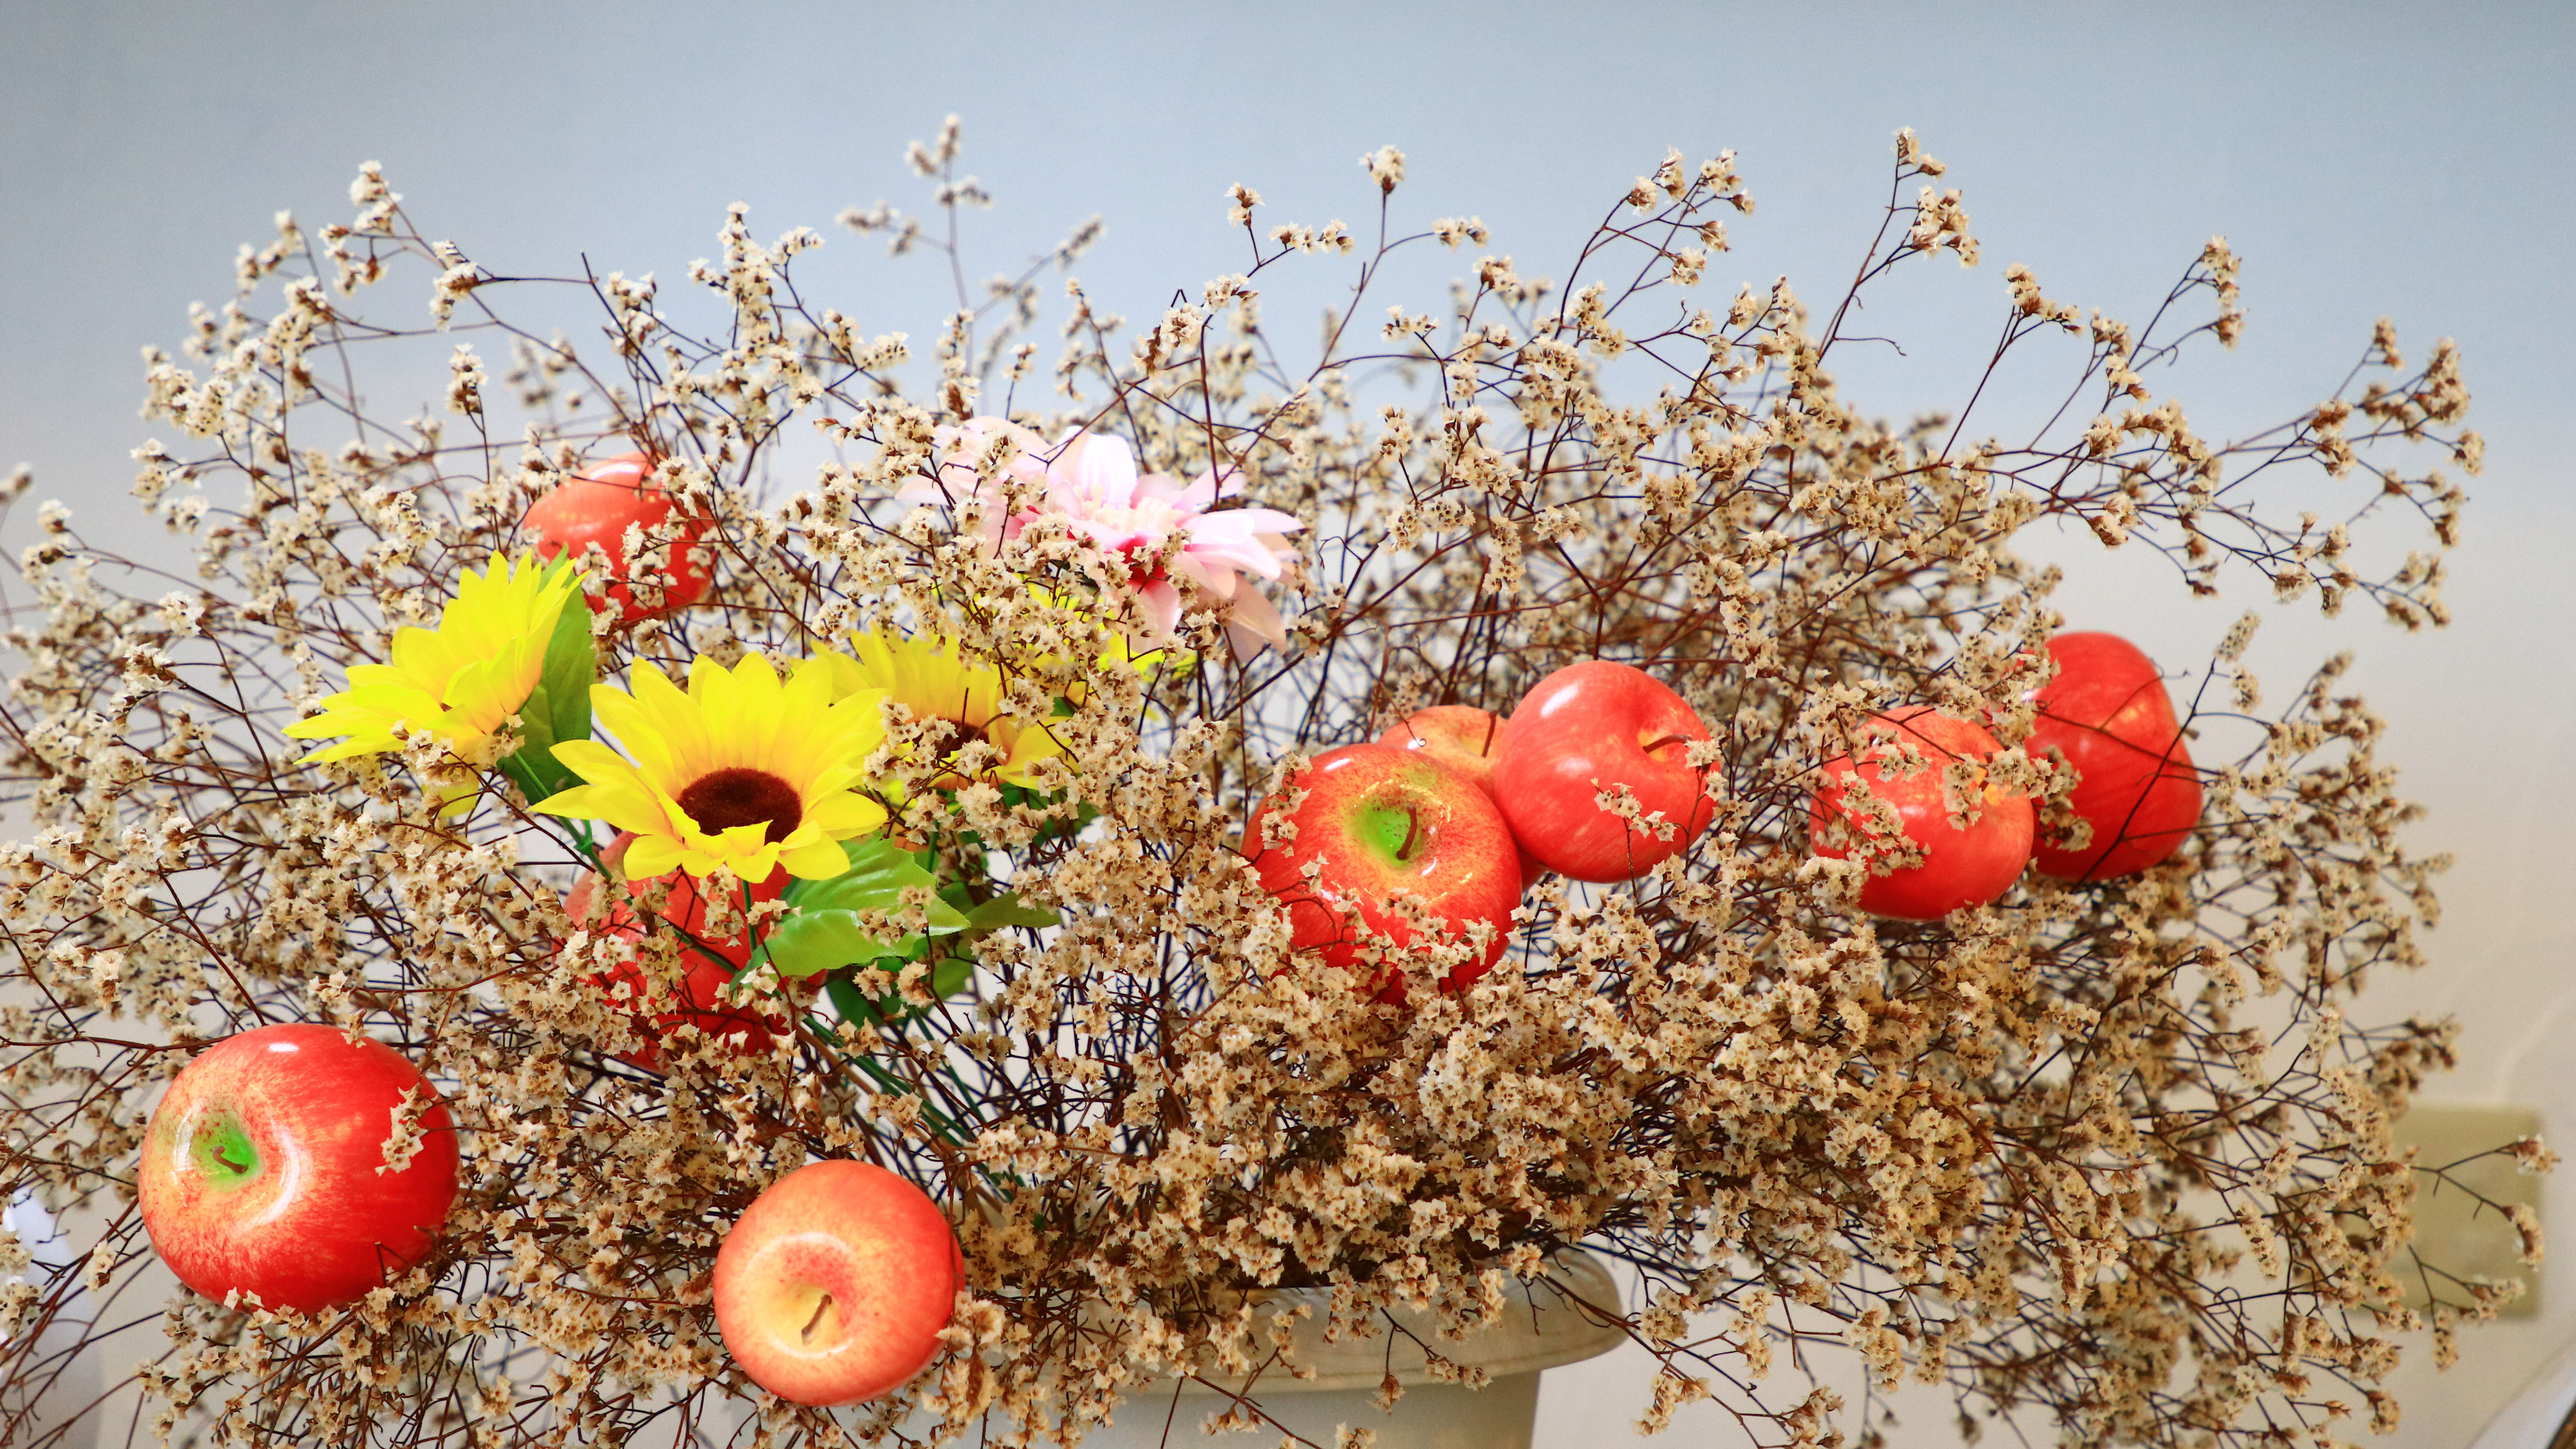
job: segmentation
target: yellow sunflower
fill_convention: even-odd
[[[1104,669],[1123,666],[1150,678],[1158,672],[1167,672],[1177,678],[1192,674],[1197,661],[1194,651],[1168,642],[1141,646],[1113,625],[1105,650],[1094,658],[1097,665]],[[1031,582],[1029,589],[1031,596],[1045,607],[1070,613],[1093,614],[1078,595]],[[1082,704],[1083,689],[1077,683],[1073,703]]]
[[[602,684],[591,691],[594,712],[633,757],[631,761],[595,740],[566,741],[555,746],[555,758],[586,781],[533,807],[543,812],[604,821],[634,835],[622,868],[639,880],[677,869],[702,878],[724,865],[746,882],[764,881],[782,863],[793,876],[819,880],[843,873],[849,864],[839,842],[878,829],[887,818],[883,805],[855,791],[866,757],[884,741],[880,690],[836,694],[833,670],[821,660],[808,661],[783,682],[767,660],[755,653],[730,670],[703,658],[692,663],[685,693],[650,662],[636,665],[633,694]]]
[[[392,729],[400,723],[412,734],[429,733],[449,742],[460,756],[472,758],[529,698],[541,677],[548,645],[564,606],[577,595],[582,578],[569,564],[542,565],[530,554],[510,560],[495,552],[485,573],[464,570],[457,592],[434,630],[405,626],[392,637],[389,663],[351,666],[347,689],[324,699],[322,713],[292,723],[283,731],[289,738],[341,740],[311,753],[310,760],[332,760],[400,750]]]
[[[947,765],[956,751],[971,743],[989,744],[1001,757],[976,773],[986,779],[1026,786],[1035,763],[1063,752],[1042,722],[1005,712],[1003,678],[998,668],[966,661],[953,642],[916,637],[887,639],[869,631],[850,636],[853,654],[828,654],[836,688],[843,694],[869,690],[908,707],[916,720],[941,722],[929,742],[939,768],[924,784],[949,789],[965,783],[965,776]]]

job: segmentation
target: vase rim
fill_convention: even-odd
[[[1547,1278],[1507,1284],[1505,1309],[1495,1322],[1460,1339],[1443,1339],[1432,1312],[1403,1306],[1389,1310],[1409,1337],[1380,1334],[1324,1341],[1324,1310],[1330,1288],[1267,1289],[1255,1296],[1269,1300],[1311,1301],[1318,1312],[1291,1324],[1292,1340],[1284,1355],[1287,1365],[1314,1368],[1313,1377],[1297,1378],[1274,1366],[1248,1390],[1258,1395],[1377,1388],[1390,1373],[1406,1388],[1445,1382],[1432,1375],[1418,1337],[1461,1366],[1482,1369],[1495,1378],[1531,1373],[1599,1356],[1627,1341],[1628,1333],[1617,1323],[1600,1323],[1574,1306],[1569,1297],[1616,1309],[1622,1301],[1616,1281],[1598,1258],[1578,1248],[1550,1255]],[[1182,1396],[1232,1396],[1247,1391],[1245,1381],[1228,1382],[1209,1375],[1180,1384]]]

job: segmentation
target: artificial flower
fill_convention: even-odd
[[[1285,624],[1267,597],[1241,577],[1279,578],[1292,551],[1284,535],[1302,529],[1303,521],[1278,510],[1258,508],[1214,509],[1215,504],[1243,490],[1238,470],[1208,471],[1186,484],[1166,474],[1139,473],[1133,450],[1122,438],[1079,431],[1046,455],[1036,453],[1036,435],[1019,424],[979,417],[963,427],[941,430],[940,481],[911,484],[901,495],[919,501],[945,501],[954,506],[971,496],[985,503],[984,531],[989,538],[1014,539],[1040,518],[1054,516],[1125,566],[1125,578],[1110,578],[1134,599],[1144,629],[1157,641],[1173,639],[1185,604],[1183,586],[1227,610],[1229,629],[1239,656],[1288,642]],[[1032,505],[999,519],[997,489],[982,482],[977,463],[994,439],[1005,435],[1019,448],[1001,474],[1019,486],[1044,481],[1044,495]]]
[[[762,882],[780,865],[799,878],[828,879],[848,866],[840,841],[879,829],[888,815],[882,804],[856,791],[865,760],[883,741],[882,690],[835,691],[832,669],[822,660],[807,661],[783,682],[766,658],[754,653],[730,670],[701,657],[692,663],[685,693],[650,662],[636,666],[633,694],[603,684],[592,689],[592,707],[632,760],[594,740],[557,744],[555,757],[586,782],[536,805],[544,813],[602,820],[635,836],[625,855],[625,872],[637,880],[677,869],[702,878],[725,866],[743,881]]]
[[[509,559],[495,552],[484,573],[466,569],[436,628],[403,627],[391,639],[388,664],[357,664],[348,669],[348,689],[324,699],[322,712],[286,726],[288,738],[340,740],[309,755],[310,760],[333,760],[401,750],[395,727],[445,740],[460,757],[475,758],[529,698],[541,679],[546,653],[563,608],[578,592],[582,576],[568,564],[542,565],[532,554]]]
[[[1167,672],[1175,677],[1186,677],[1196,668],[1197,656],[1184,646],[1152,644],[1140,645],[1118,632],[1107,633],[1103,650],[1093,658],[1098,669],[1125,668],[1148,677]],[[1070,613],[1089,614],[1081,594],[1030,584],[1029,595],[1048,609]],[[1081,688],[1077,683],[1073,703],[1082,703]]]
[[[1123,439],[1085,432],[1065,442],[1050,465],[1048,504],[1078,535],[1087,536],[1105,552],[1122,556],[1129,564],[1128,584],[1148,625],[1162,638],[1175,635],[1183,603],[1174,574],[1208,599],[1230,604],[1229,628],[1241,656],[1258,651],[1253,639],[1282,647],[1288,640],[1283,622],[1266,597],[1240,579],[1242,571],[1277,579],[1291,551],[1284,535],[1304,527],[1299,519],[1278,510],[1250,508],[1209,511],[1217,501],[1242,491],[1240,472],[1204,473],[1187,485],[1165,474],[1139,474],[1132,449]]]
[[[1042,500],[1047,488],[1047,449],[1043,436],[1026,426],[995,417],[976,416],[961,424],[942,424],[934,430],[935,476],[913,479],[896,492],[899,500],[961,508],[971,500],[981,502],[977,530],[988,542],[1017,537],[1036,512],[1031,506],[1011,511],[1009,499]],[[988,455],[998,447],[1007,454],[994,479],[982,476]]]
[[[1008,784],[1029,785],[1032,766],[1063,751],[1042,723],[1007,712],[1004,677],[996,667],[967,661],[953,642],[914,636],[889,639],[870,631],[850,636],[851,653],[827,655],[838,692],[874,691],[908,708],[915,719],[938,722],[926,738],[938,768],[924,783],[948,789],[965,783],[966,777],[950,765],[957,750],[971,743],[989,744],[1001,757],[975,772],[977,776]]]

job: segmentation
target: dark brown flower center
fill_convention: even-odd
[[[677,802],[703,832],[711,835],[753,823],[766,823],[765,841],[775,843],[785,839],[801,822],[803,805],[795,787],[777,775],[757,769],[734,767],[711,772],[690,783],[677,797]]]
[[[988,740],[987,732],[981,727],[956,719],[943,717],[927,721],[923,729],[923,740],[933,759],[945,759],[953,756],[970,744],[982,743]]]

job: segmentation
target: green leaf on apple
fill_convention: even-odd
[[[590,690],[597,678],[597,659],[589,609],[578,605],[578,595],[561,610],[543,661],[539,681],[518,711],[521,724],[520,747],[499,762],[499,768],[523,790],[532,805],[579,782],[571,770],[553,757],[553,744],[592,737]],[[572,567],[567,561],[559,561],[548,571]]]

